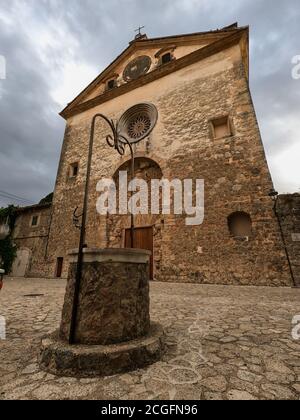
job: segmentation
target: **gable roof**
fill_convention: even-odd
[[[154,38],[148,39],[145,35],[130,42],[128,47],[101,73],[71,102],[67,106],[60,114],[65,119],[105,102],[130,90],[163,76],[194,62],[198,61],[235,44],[239,42],[244,38],[245,43],[244,56],[245,67],[248,74],[249,62],[248,46],[249,40],[249,27],[238,27],[237,23],[221,29],[210,31]],[[161,48],[175,44],[185,45],[194,41],[210,41],[207,46],[171,62],[162,68],[158,68],[137,79],[120,86],[111,91],[106,92],[94,98],[84,102],[84,99],[98,86],[113,74],[113,70],[117,66],[124,60],[139,49],[152,48],[156,47]]]

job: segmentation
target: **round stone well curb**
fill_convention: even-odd
[[[135,340],[119,344],[104,346],[76,345],[70,345],[59,339],[59,333],[57,332],[50,336],[43,339],[42,342],[39,360],[40,368],[50,373],[59,376],[88,378],[92,377],[111,376],[116,374],[129,372],[152,364],[160,360],[164,350],[164,332],[160,324],[152,323],[148,336]]]

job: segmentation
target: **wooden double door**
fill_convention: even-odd
[[[154,276],[154,258],[153,253],[154,249],[153,242],[153,227],[143,227],[139,228],[135,228],[134,233],[134,248],[139,249],[147,250],[151,251],[150,264],[150,279],[153,280]],[[131,248],[131,230],[127,229],[125,233],[125,248]]]

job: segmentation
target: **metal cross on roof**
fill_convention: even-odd
[[[135,32],[138,32],[137,36],[136,34],[137,37],[142,36],[141,30],[145,28],[145,26],[139,26],[139,28],[135,29]]]

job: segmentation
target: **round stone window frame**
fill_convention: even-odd
[[[154,129],[157,123],[158,119],[158,111],[155,105],[146,102],[137,104],[128,109],[121,117],[118,124],[118,129],[120,134],[124,137],[132,144],[136,144],[149,136]]]
[[[150,56],[144,55],[142,55],[135,58],[135,59],[128,63],[123,72],[123,80],[126,82],[130,82],[137,79],[142,76],[148,73],[151,68],[152,64],[152,60]]]

